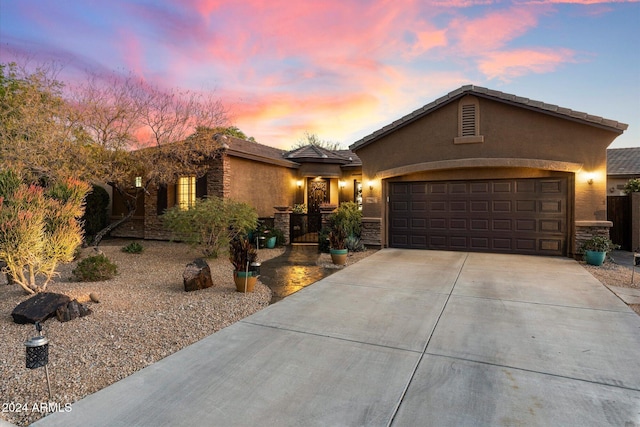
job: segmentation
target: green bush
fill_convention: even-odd
[[[257,227],[258,218],[256,210],[248,204],[211,196],[205,199],[198,199],[193,206],[185,210],[177,206],[167,210],[163,217],[163,223],[166,228],[176,234],[176,238],[187,242],[202,249],[204,256],[217,258],[221,251],[227,250],[231,240],[238,236],[246,234]]]
[[[624,189],[624,193],[629,194],[635,192],[640,192],[640,179],[631,179],[625,184]]]
[[[79,262],[75,269],[72,272],[76,280],[86,282],[108,280],[113,278],[117,273],[117,266],[113,263],[103,254],[88,257]]]
[[[139,254],[143,252],[144,251],[144,247],[139,243],[134,241],[130,243],[122,248],[122,252],[134,254]]]
[[[347,236],[353,236],[360,237],[361,232],[362,212],[358,209],[358,205],[354,202],[343,202],[330,217],[330,223],[332,228],[339,227],[343,228]]]
[[[92,185],[92,191],[86,196],[85,205],[85,212],[82,218],[84,226],[85,241],[90,241],[93,236],[94,236],[108,225],[108,213],[107,209],[109,204],[110,198],[108,193],[102,186]]]

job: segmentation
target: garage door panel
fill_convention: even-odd
[[[560,194],[562,193],[562,180],[545,180],[540,182],[540,193],[547,194],[551,193]]]
[[[470,212],[473,213],[489,213],[489,202],[487,201],[478,201],[474,200],[470,202]]]
[[[512,182],[506,181],[504,182],[496,182],[492,183],[492,187],[493,193],[506,193],[511,194],[512,192]]]
[[[469,185],[470,189],[470,193],[475,194],[488,194],[490,191],[490,187],[488,182],[471,182]]]
[[[536,201],[534,200],[516,200],[515,207],[516,205],[516,212],[521,213],[529,212],[530,213],[535,213],[536,211]]]
[[[492,206],[492,210],[493,212],[502,213],[509,213],[509,215],[512,211],[512,202],[509,200],[496,200],[498,201],[493,201]]]
[[[548,200],[546,201],[540,201],[540,207],[539,212],[544,213],[562,213],[562,207],[563,205],[561,200]]]
[[[522,252],[536,252],[537,248],[537,246],[536,239],[517,238],[516,240],[515,238],[515,247],[517,251]]]
[[[470,222],[470,231],[478,231],[485,232],[489,230],[489,220],[487,219],[472,219]]]
[[[515,230],[513,231],[520,232],[535,232],[536,230],[536,225],[537,221],[534,219],[516,219],[515,222]]]
[[[467,231],[468,229],[468,220],[465,218],[451,218],[450,222],[449,223],[449,227],[451,230],[460,231]]]
[[[515,183],[515,193],[518,194],[531,193],[535,193],[536,191],[536,182],[533,180],[528,179],[524,180],[516,180]]]
[[[497,252],[554,255],[566,255],[567,228],[567,179],[543,178],[528,179],[390,183],[390,200],[389,243],[394,247]]]

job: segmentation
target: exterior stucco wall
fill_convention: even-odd
[[[382,219],[381,243],[386,244],[386,181],[391,180],[434,180],[526,177],[539,177],[560,172],[570,177],[570,226],[580,221],[606,221],[606,148],[616,137],[617,133],[569,120],[478,97],[479,101],[479,134],[484,137],[483,143],[455,144],[454,140],[458,135],[458,101],[453,102],[356,150],[363,163],[364,200],[363,217]],[[370,180],[374,183],[371,190],[366,183]]]
[[[259,217],[273,217],[274,206],[293,206],[296,188],[296,170],[280,166],[262,163],[236,157],[229,157],[229,197],[237,201],[245,202],[257,209]]]

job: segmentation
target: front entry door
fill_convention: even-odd
[[[327,179],[309,179],[308,184],[308,214],[320,214],[320,205],[324,204],[329,202],[329,183]]]

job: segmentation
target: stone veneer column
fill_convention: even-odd
[[[284,236],[284,244],[289,246],[290,242],[290,216],[293,211],[289,208],[286,210],[277,210],[274,214],[274,228],[281,231]]]
[[[381,235],[381,231],[382,225],[381,218],[363,218],[362,222],[361,241],[367,246],[382,247]]]
[[[613,225],[611,221],[576,221],[575,226],[575,240],[574,257],[577,258],[581,257],[581,247],[584,241],[596,236],[610,237],[610,229]]]
[[[224,198],[229,197],[231,192],[230,161],[226,153],[223,153],[211,162],[207,174],[207,194],[213,196]]]

